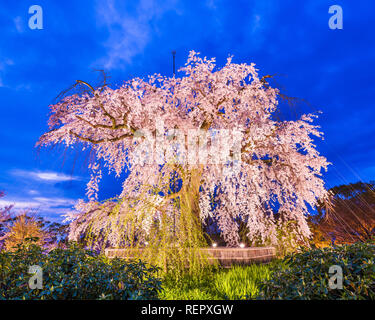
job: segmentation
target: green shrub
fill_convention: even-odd
[[[45,254],[39,246],[30,243],[19,247],[15,252],[0,252],[0,299],[83,299],[155,299],[161,289],[161,281],[156,276],[158,269],[147,266],[140,261],[136,262],[125,262],[119,259],[110,260],[104,256],[80,248],[75,245],[71,245],[66,249],[55,249]],[[39,265],[43,272],[43,289],[30,289],[28,283],[31,276],[28,272],[31,265]]]
[[[334,247],[306,250],[299,253],[292,254],[284,258],[283,262],[289,266],[280,267],[275,270],[271,279],[262,284],[260,290],[261,294],[260,297],[264,299],[371,299],[375,299],[375,245],[372,243],[357,243],[352,245],[346,245]],[[332,274],[329,274],[329,268],[334,265],[342,266],[343,276],[343,289],[329,289],[329,280]]]

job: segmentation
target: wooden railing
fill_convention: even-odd
[[[211,260],[212,262],[217,261],[224,267],[229,267],[234,264],[244,264],[246,265],[254,263],[265,263],[269,262],[276,257],[276,251],[274,247],[255,247],[241,248],[219,247],[214,248],[202,248],[201,250],[207,254],[209,261]],[[112,258],[117,257],[125,259],[129,259],[142,255],[142,251],[147,250],[147,248],[132,249],[130,248],[126,248],[122,249],[106,249],[105,253],[107,257]]]

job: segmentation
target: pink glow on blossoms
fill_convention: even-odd
[[[88,203],[80,201],[78,208],[82,212],[74,216],[71,234],[73,238],[86,229],[85,221],[97,220],[96,227],[98,231],[113,224],[113,231],[117,220],[105,213],[97,213],[94,209],[98,207],[97,194],[102,173],[98,163],[103,162],[108,169],[119,175],[128,167],[132,171],[124,183],[120,197],[132,199],[146,192],[152,195],[162,176],[167,176],[176,169],[172,166],[164,166],[162,171],[156,162],[139,161],[140,150],[151,151],[150,141],[156,144],[160,132],[169,132],[176,128],[180,135],[188,137],[193,129],[210,135],[214,130],[237,132],[240,142],[235,145],[229,141],[222,146],[232,155],[233,163],[211,162],[196,165],[200,172],[199,212],[200,218],[215,217],[226,241],[231,245],[239,245],[238,226],[234,219],[240,218],[247,223],[250,240],[259,239],[276,243],[277,227],[289,221],[296,221],[296,234],[302,239],[311,235],[306,220],[309,205],[314,207],[318,198],[325,198],[326,192],[321,175],[322,168],[326,170],[329,163],[315,148],[313,136],[322,138],[322,134],[312,122],[315,115],[303,115],[298,121],[276,121],[271,117],[277,107],[278,90],[264,85],[253,64],[233,64],[230,57],[222,69],[215,69],[215,59],[200,58],[196,52],[191,51],[186,66],[180,70],[186,74],[180,78],[170,78],[155,74],[146,80],[135,78],[126,82],[119,89],[103,88],[95,89],[89,94],[67,96],[62,102],[51,106],[50,131],[43,135],[38,143],[44,145],[63,143],[68,147],[79,143],[83,147],[91,147],[96,156],[96,162],[90,165],[93,177],[87,186]],[[147,222],[159,218],[161,206],[166,212],[173,212],[171,196],[158,196],[154,210],[149,210],[144,229],[148,231]],[[220,192],[217,198],[220,204],[213,211],[210,205],[210,198],[217,186]],[[162,163],[173,163],[176,158],[176,152],[166,152],[162,158]],[[279,203],[280,218],[276,219],[272,213],[272,203]],[[186,172],[192,169],[192,163],[188,161],[181,164]],[[120,237],[114,233],[109,238],[114,247]],[[198,143],[186,138],[186,150],[189,143]],[[233,171],[234,163],[240,167]],[[193,157],[188,151],[186,157]]]

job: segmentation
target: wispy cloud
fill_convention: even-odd
[[[106,28],[108,32],[108,38],[104,45],[107,50],[106,55],[103,59],[99,61],[106,69],[119,68],[124,67],[124,64],[129,64],[134,56],[143,52],[147,45],[151,40],[152,36],[152,32],[155,32],[155,25],[151,25],[152,20],[160,18],[166,12],[172,9],[175,2],[174,0],[159,2],[151,0],[141,0],[134,10],[131,12],[121,9],[125,2],[112,0],[99,1],[96,12],[98,25]]]
[[[14,61],[8,58],[1,58],[0,61],[0,87],[7,87],[3,80],[4,76],[6,72],[6,68],[9,66],[10,66],[14,65]]]
[[[46,172],[36,171],[31,171],[23,170],[15,169],[17,170],[12,170],[11,173],[13,176],[20,177],[30,178],[36,180],[40,180],[48,182],[60,182],[76,180],[80,180],[80,177],[69,175],[64,174],[50,171]]]
[[[58,185],[63,184],[80,183],[83,179],[78,176],[69,175],[62,173],[51,171],[25,170],[18,169],[8,170],[8,175],[9,183],[2,183],[1,190],[5,190],[5,197],[0,199],[0,208],[13,204],[15,213],[21,213],[25,211],[31,211],[54,221],[61,221],[62,216],[74,210],[74,206],[76,202],[72,193],[61,189]],[[14,189],[14,185],[23,186]]]
[[[248,31],[249,29],[247,40],[253,48],[262,49],[266,40],[267,42],[267,31],[277,27],[274,22],[276,14],[279,12],[279,6],[274,2],[258,0],[259,1],[255,1],[252,7],[252,13],[248,23]]]
[[[43,217],[44,216],[51,220],[57,221],[61,221],[61,217],[74,210],[74,205],[76,202],[76,200],[68,198],[59,198],[53,197],[49,198],[45,197],[36,197],[31,199],[25,198],[20,198],[0,199],[0,208],[10,206],[14,206],[13,211],[17,214],[27,211],[30,211],[38,213],[43,213]]]
[[[73,204],[74,204],[75,200],[71,199],[63,198],[58,198],[54,197],[50,198],[46,197],[35,197],[32,199],[36,201],[39,203],[43,204],[47,204],[50,206],[62,206],[60,205],[69,206]]]
[[[206,0],[205,4],[206,4],[207,7],[212,10],[216,10],[217,8],[216,3],[215,5],[215,0]]]
[[[6,70],[4,69],[8,66],[10,66],[14,64],[14,61],[11,59],[7,58],[3,59],[1,59],[0,64],[0,69],[1,71]]]
[[[13,205],[15,208],[16,209],[29,209],[38,207],[40,205],[39,203],[35,201],[21,200],[0,200],[0,208],[9,206]]]
[[[49,181],[63,181],[76,180],[76,177],[66,175],[53,172],[39,172],[37,173],[33,173],[34,176],[42,180]]]
[[[17,17],[13,19],[13,21],[15,25],[15,27],[18,33],[20,33],[24,32],[24,24],[22,18],[19,16],[17,16]]]
[[[253,22],[252,33],[255,33],[261,26],[261,16],[257,14],[255,14],[253,18]]]

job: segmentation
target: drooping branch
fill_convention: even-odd
[[[86,90],[85,94],[66,97],[64,101],[51,107],[50,131],[40,138],[43,145],[64,142],[69,148],[73,143],[87,142],[93,145],[92,153],[98,160],[104,160],[104,165],[118,174],[129,167],[131,171],[123,186],[121,199],[129,199],[142,193],[161,198],[161,207],[150,213],[150,221],[158,220],[161,216],[171,214],[173,198],[184,197],[186,207],[199,208],[202,217],[212,217],[217,221],[227,242],[233,245],[237,243],[236,226],[238,219],[244,219],[249,230],[248,237],[253,240],[259,239],[275,243],[279,226],[277,219],[268,219],[270,202],[279,199],[279,210],[285,212],[284,221],[297,221],[297,233],[305,237],[310,235],[306,221],[307,205],[315,206],[315,197],[323,197],[326,192],[319,172],[329,164],[326,159],[317,152],[311,136],[321,137],[317,128],[309,124],[312,120],[307,115],[296,121],[275,121],[275,114],[277,110],[279,91],[269,85],[270,74],[260,78],[253,64],[235,64],[230,61],[220,70],[216,70],[213,60],[202,59],[193,51],[184,69],[185,77],[175,79],[154,75],[145,80],[137,78],[127,81],[123,86],[113,89],[107,87],[98,89],[81,80],[75,82]],[[169,184],[164,182],[177,168],[167,165],[179,158],[179,147],[164,149],[160,163],[145,164],[137,162],[142,155],[150,155],[150,151],[160,140],[158,120],[162,121],[164,130],[178,129],[185,134],[185,147],[190,143],[187,137],[189,130],[226,130],[222,149],[235,151],[227,133],[234,129],[239,138],[236,147],[241,153],[238,173],[225,163],[205,163],[202,168],[192,167],[187,163],[181,164],[185,173],[181,190],[161,196],[157,194],[158,184],[162,180],[164,189]],[[222,191],[218,196],[218,205],[213,208],[210,203],[218,185]],[[97,192],[99,188],[95,174],[88,185],[88,189]],[[147,133],[135,144],[133,139],[143,136],[141,130],[152,134],[154,146],[147,139]],[[164,148],[166,143],[180,141],[177,137],[174,141],[164,140]],[[101,230],[101,222],[97,221],[97,230]],[[191,192],[191,197],[185,197],[184,192]]]
[[[132,138],[133,136],[133,134],[132,133],[124,134],[120,136],[112,138],[108,138],[98,139],[97,140],[81,136],[76,133],[72,131],[70,131],[70,134],[77,138],[77,139],[97,145],[101,143],[110,142],[116,142],[122,140],[126,138]]]
[[[100,99],[100,96],[90,84],[84,81],[80,80],[76,80],[76,84],[77,83],[83,84],[90,88],[94,95],[98,100],[99,104],[99,106],[103,112],[103,114],[109,118],[111,118],[110,119],[112,123],[112,128],[114,128],[115,129],[117,125],[116,120],[116,118],[111,115],[106,109]]]

